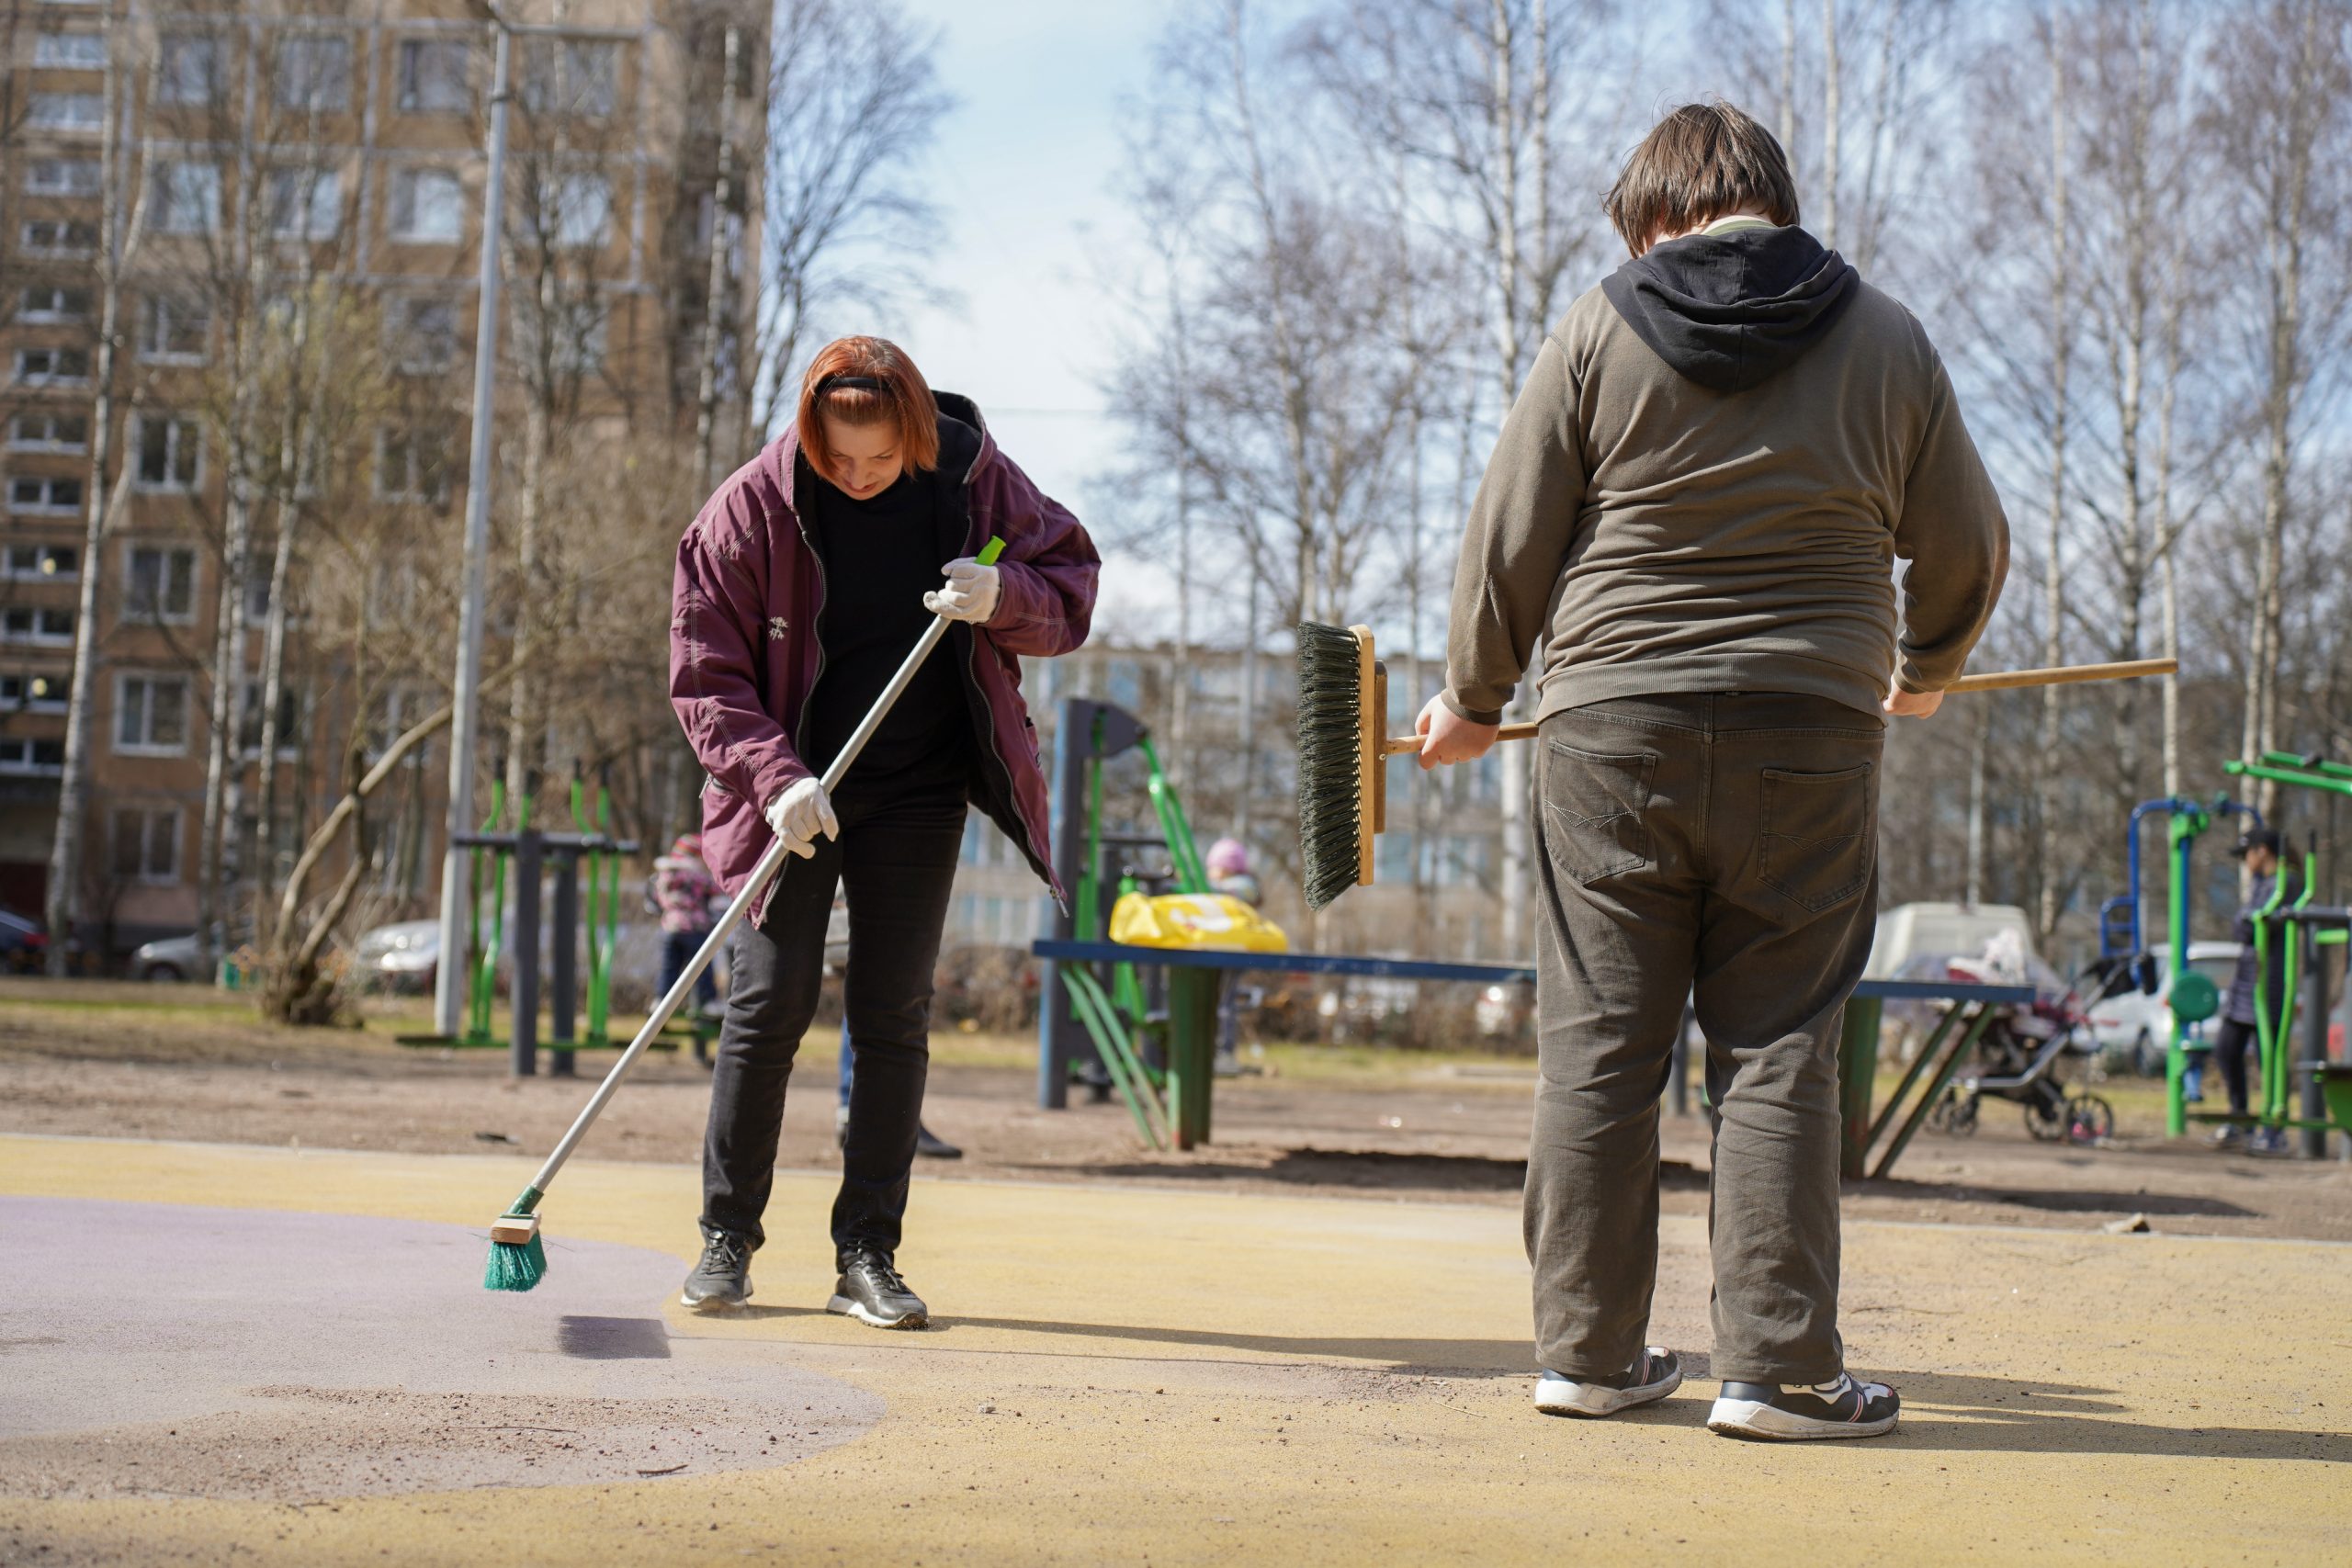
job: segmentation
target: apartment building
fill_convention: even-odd
[[[232,355],[232,324],[303,300],[331,299],[382,335],[345,374],[374,380],[337,464],[343,491],[409,532],[422,556],[451,557],[464,508],[492,39],[478,10],[445,0],[296,0],[282,8],[30,0],[9,11],[4,45],[12,129],[0,147],[0,401],[6,511],[0,517],[0,905],[39,918],[54,837],[89,507],[120,493],[98,583],[81,925],[84,940],[111,953],[195,925],[225,529],[232,509],[224,435],[258,373]],[[515,39],[498,415],[503,442],[560,375],[564,417],[592,443],[692,439],[711,245],[728,246],[737,321],[757,283],[743,236],[758,234],[758,180],[738,180],[739,218],[714,210],[720,29],[733,20],[759,39],[766,11],[746,0],[544,0],[504,8],[511,21],[567,29]],[[340,671],[303,654],[305,626],[295,610],[277,728],[277,821],[247,829],[282,860],[341,785],[332,737],[351,727]],[[372,849],[384,908],[415,912],[437,873],[445,754],[427,750],[385,795]],[[229,807],[254,819],[260,788],[266,570],[245,596]],[[126,254],[109,430],[100,433],[96,375],[106,209],[101,152],[110,115],[119,148],[115,223]],[[426,694],[393,692],[365,719],[389,736],[420,713]],[[253,479],[243,514],[256,558],[268,561],[274,524]],[[757,91],[733,129],[738,170],[759,168]],[[311,496],[321,481],[296,457],[292,489]],[[245,468],[284,463],[266,438]],[[398,571],[383,585],[388,615],[398,615]],[[102,433],[112,440],[103,473],[93,468]],[[755,85],[764,51],[743,51]]]

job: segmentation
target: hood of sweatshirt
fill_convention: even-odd
[[[1625,323],[1682,377],[1716,391],[1736,392],[1758,387],[1794,363],[1827,334],[1853,297],[1860,277],[1852,266],[1801,228],[1789,226],[1685,236],[1656,246],[1647,254],[1628,261],[1601,283],[1604,296]]]

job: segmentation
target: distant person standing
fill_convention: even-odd
[[[720,890],[703,860],[700,835],[687,832],[675,839],[668,853],[655,860],[650,892],[662,936],[659,994],[667,994],[715,926],[714,907],[720,901]],[[718,1010],[715,965],[705,967],[695,986],[695,1001],[706,1015]]]
[[[2230,1113],[2240,1118],[2249,1115],[2250,1093],[2247,1049],[2259,1042],[2258,1010],[2267,1010],[2272,1034],[2289,1025],[2280,1007],[2285,987],[2285,933],[2278,933],[2271,944],[2270,964],[2265,974],[2256,942],[2256,919],[2278,892],[2282,874],[2288,879],[2283,903],[2291,904],[2300,894],[2301,876],[2282,867],[2282,839],[2274,828],[2259,827],[2247,830],[2237,848],[2252,880],[2249,900],[2239,915],[2234,934],[2242,947],[2211,1052],[2224,1083]],[[2254,1153],[2279,1153],[2285,1149],[2281,1130],[2231,1122],[2217,1129],[2212,1141],[2223,1148],[2244,1144]]]

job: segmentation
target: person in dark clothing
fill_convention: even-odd
[[[793,856],[736,931],[704,1154],[703,1252],[681,1295],[697,1312],[740,1307],[752,1293],[748,1261],[762,1243],[790,1068],[816,1007],[836,887],[847,898],[846,1028],[856,1058],[831,1224],[839,1279],[827,1309],[881,1327],[925,1327],[929,1309],[896,1269],[925,1083],[933,974],[969,803],[989,811],[1053,890],[1045,780],[1019,687],[1021,658],[1063,654],[1086,638],[1100,563],[1084,528],[999,452],[969,400],[933,392],[904,352],[880,338],[851,337],[826,346],[806,370],[794,426],[719,488],[682,538],[673,602],[672,702],[710,779],[703,802],[705,858],[730,897],[776,839]],[[831,792],[818,776],[837,758],[935,615],[956,622]],[[993,567],[974,558],[991,535],[1006,547]]]
[[[1897,1425],[1896,1392],[1849,1373],[1838,1325],[1840,1020],[1873,936],[1880,761],[1886,717],[1932,716],[1989,619],[2007,570],[2007,525],[1939,359],[1916,319],[1803,229],[1783,149],[1748,115],[1714,102],[1674,109],[1627,160],[1607,206],[1632,259],[1575,303],[1546,338],[1501,432],[1464,530],[1452,600],[1446,689],[1420,715],[1423,767],[1482,756],[1523,675],[1539,673],[1535,792],[1540,1077],[1523,1209],[1534,1290],[1539,1411],[1598,1417],[1665,1398],[1682,1380],[1675,1352],[1645,1343],[1658,1243],[1659,1111],[1686,997],[1695,995],[1714,1123],[1711,1216],[1715,1431],[1779,1439],[1878,1436]]]
[[[2259,1043],[2258,1010],[2267,1001],[2272,1035],[2288,1025],[2280,1010],[2284,989],[2287,932],[2273,932],[2268,973],[2264,975],[2256,942],[2256,918],[2277,894],[2281,875],[2289,878],[2283,902],[2292,904],[2300,892],[2300,877],[2290,869],[2282,869],[2282,840],[2276,830],[2263,826],[2250,829],[2241,838],[2238,849],[2252,879],[2250,899],[2239,914],[2233,938],[2243,944],[2212,1047],[2213,1061],[2224,1082],[2231,1115],[2249,1114],[2250,1089],[2247,1053]],[[2217,1145],[2248,1145],[2256,1153],[2281,1153],[2285,1146],[2282,1131],[2232,1122],[2219,1127],[2212,1138]]]

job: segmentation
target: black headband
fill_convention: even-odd
[[[879,378],[858,375],[834,374],[821,378],[817,387],[815,396],[821,398],[836,389],[861,389],[885,394],[889,390],[888,383]]]

